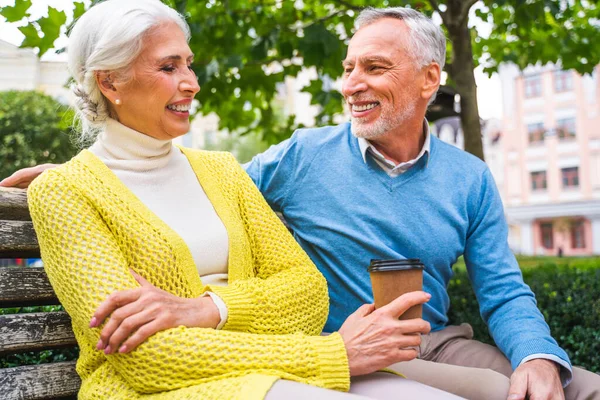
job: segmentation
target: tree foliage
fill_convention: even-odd
[[[600,61],[598,1],[561,0],[504,0],[500,1],[452,0],[407,1],[393,0],[217,0],[200,1],[181,0],[163,0],[186,16],[192,32],[191,48],[197,56],[193,66],[203,89],[198,98],[201,102],[200,111],[205,114],[215,112],[220,118],[221,127],[240,132],[260,132],[268,142],[276,142],[288,136],[297,125],[293,115],[281,121],[273,112],[273,99],[285,76],[295,76],[304,68],[314,68],[318,76],[304,90],[312,95],[312,103],[320,106],[317,124],[331,123],[335,115],[342,112],[341,95],[329,84],[342,74],[340,63],[345,54],[347,41],[353,31],[354,18],[363,7],[408,6],[439,16],[449,37],[448,67],[449,81],[461,95],[462,119],[467,150],[482,157],[479,122],[473,68],[482,59],[488,72],[493,72],[501,62],[510,61],[522,67],[538,63],[560,62],[566,70],[572,68],[582,73],[589,72]],[[50,7],[47,16],[34,21],[28,14],[31,0],[16,0],[15,6],[2,8],[0,13],[12,22],[27,22],[20,28],[26,37],[23,46],[39,48],[40,56],[51,47],[66,19],[64,13]],[[476,20],[483,20],[492,25],[491,35],[486,39],[478,37],[472,27]],[[83,2],[74,2],[76,17],[84,11]],[[471,9],[477,3],[477,10],[474,14]]]
[[[575,0],[497,1],[485,0],[485,6],[476,12],[477,18],[494,24],[489,38],[475,38],[474,52],[476,57],[483,56],[485,70],[493,73],[501,62],[513,62],[522,69],[529,65],[553,63],[560,63],[563,69],[568,70],[573,69],[580,73],[591,73],[600,60],[600,2]]]
[[[50,97],[40,92],[32,91],[8,91],[0,93],[0,178],[8,176],[19,169],[43,163],[61,163],[66,161],[76,154],[76,149],[71,143],[69,135],[73,114],[68,108]]]

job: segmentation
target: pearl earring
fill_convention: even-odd
[[[120,99],[116,99],[115,102],[116,105],[121,105],[121,100]]]

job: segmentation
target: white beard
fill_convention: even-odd
[[[379,117],[376,121],[369,123],[363,122],[363,118],[351,117],[351,132],[356,138],[373,139],[379,137],[400,126],[406,121],[413,117],[415,113],[416,104],[413,102],[409,102],[404,108],[396,112],[390,108],[382,109],[381,115]]]

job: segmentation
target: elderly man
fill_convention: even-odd
[[[501,374],[510,378],[509,399],[562,399],[564,385],[567,399],[600,398],[600,376],[571,367],[567,355],[557,344],[536,305],[534,295],[524,283],[517,263],[507,244],[507,229],[502,204],[490,172],[480,160],[433,137],[424,118],[427,107],[438,88],[445,59],[445,38],[439,27],[420,13],[407,8],[365,9],[357,19],[358,29],[350,42],[344,66],[343,93],[351,113],[351,124],[297,131],[290,139],[254,158],[246,169],[273,208],[283,213],[300,243],[327,278],[331,297],[330,314],[326,329],[334,332],[349,314],[361,304],[373,301],[366,267],[371,258],[419,258],[425,263],[424,290],[432,294],[432,299],[424,307],[424,318],[431,323],[433,332],[423,337],[419,360],[397,364],[392,367],[410,378],[468,398],[494,399],[490,385]],[[473,340],[470,325],[446,326],[449,301],[446,289],[452,274],[451,267],[463,254],[484,320],[500,350]]]
[[[432,333],[422,336],[420,359],[396,364],[390,367],[412,379],[470,399],[581,399],[600,398],[600,376],[571,366],[568,357],[551,336],[549,329],[536,305],[534,295],[524,283],[517,262],[507,246],[507,227],[500,198],[489,170],[480,160],[440,141],[429,133],[425,112],[439,86],[446,46],[444,34],[432,21],[414,10],[398,8],[364,10],[357,19],[358,29],[350,42],[344,66],[343,92],[352,116],[352,122],[333,127],[298,131],[288,140],[255,157],[245,168],[272,207],[282,212],[300,243],[328,280],[331,302],[327,331],[336,331],[350,314],[361,305],[373,302],[367,268],[370,258],[419,258],[425,263],[424,290],[433,295],[424,308],[424,318],[431,323]],[[463,254],[483,317],[499,349],[473,340],[470,325],[447,326],[449,299],[446,288],[452,275],[451,267]],[[18,173],[3,184],[25,186],[43,167]]]

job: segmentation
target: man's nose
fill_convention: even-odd
[[[364,79],[364,75],[357,69],[355,69],[348,75],[347,75],[343,82],[342,89],[342,94],[347,97],[354,95],[358,93],[366,91],[367,85]]]

